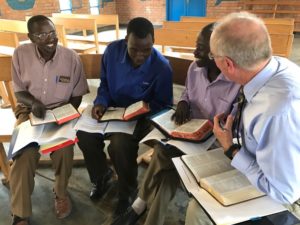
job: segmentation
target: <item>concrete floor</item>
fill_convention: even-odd
[[[34,225],[52,225],[56,224],[65,225],[91,225],[110,224],[111,220],[111,216],[117,201],[116,196],[116,181],[113,182],[112,186],[102,200],[96,203],[90,202],[88,195],[91,185],[89,181],[87,172],[84,166],[80,167],[74,167],[69,186],[69,190],[73,205],[73,210],[71,214],[68,218],[61,220],[56,219],[54,213],[54,202],[52,192],[53,180],[54,176],[51,168],[39,168],[37,171],[35,189],[32,196],[33,210],[33,215],[31,219],[31,224]],[[169,204],[169,209],[166,220],[165,225],[179,225],[184,224],[185,210],[188,201],[188,197],[181,187],[179,187],[175,198],[172,203]],[[0,225],[7,225],[11,223],[9,203],[9,190],[4,186],[0,184]],[[300,65],[300,34],[296,34],[292,50],[291,60]],[[90,83],[92,93],[84,97],[84,103],[91,102],[93,99],[98,83],[98,81]],[[141,181],[146,168],[146,164],[141,164],[139,167],[139,181]],[[174,93],[177,98],[180,94],[182,88],[175,86],[174,89]],[[141,145],[140,154],[148,149],[146,145]],[[80,152],[77,148],[76,155],[80,154]],[[139,224],[143,224],[143,218]],[[0,172],[0,178],[2,175],[1,170]]]

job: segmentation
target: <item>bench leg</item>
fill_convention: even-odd
[[[7,94],[6,89],[3,82],[0,82],[0,96],[2,97],[3,103],[1,106],[1,108],[5,108],[10,107],[10,104],[9,99]]]
[[[4,149],[3,143],[0,143],[0,167],[3,173],[4,177],[2,180],[3,185],[4,184],[8,184],[9,180],[9,173],[10,167],[5,150]]]

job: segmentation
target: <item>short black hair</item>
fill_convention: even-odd
[[[211,34],[213,30],[216,25],[216,22],[213,22],[209,24],[204,27],[203,28],[201,32],[205,33],[203,32],[207,33],[206,32]]]
[[[43,15],[37,15],[33,16],[28,20],[27,24],[27,28],[29,33],[32,33],[33,24],[36,23],[40,23],[45,21],[49,21],[54,25],[52,21],[47,17]]]
[[[149,34],[151,34],[153,41],[154,39],[154,28],[152,23],[147,19],[143,17],[137,17],[131,20],[130,21],[127,27],[127,35],[131,34],[132,33],[139,38],[144,38]]]

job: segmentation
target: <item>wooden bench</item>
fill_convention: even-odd
[[[76,52],[81,53],[99,52],[99,47],[97,31],[97,26],[95,20],[96,19],[90,19],[80,18],[82,19],[74,18],[55,18],[53,17],[49,19],[51,19],[57,28],[62,25],[63,31],[62,31],[64,35],[65,35],[64,40],[67,44],[65,45],[70,48],[75,50]],[[93,33],[93,41],[92,45],[91,42],[88,43],[80,41],[67,42],[66,36],[67,30],[77,30],[75,29],[80,30],[91,30]]]
[[[295,28],[294,30],[299,32],[300,30],[300,2],[296,0],[286,0],[282,1],[274,0],[242,0],[241,2],[243,10],[245,10],[263,17],[280,18],[285,18],[285,17],[294,19]]]
[[[199,31],[208,24],[217,21],[217,18],[195,17],[181,17],[182,21],[177,22],[167,21],[163,22],[163,27],[160,29],[155,29],[155,44],[162,45],[162,52],[165,52],[165,46],[172,46],[185,47],[182,49],[188,52],[195,48],[196,39]],[[266,18],[268,19],[263,19],[269,32],[271,39],[273,51],[273,54],[285,57],[289,57],[291,53],[293,40],[294,36],[293,34],[294,28],[294,19],[280,19]],[[178,48],[174,48],[172,49],[178,50]]]
[[[80,18],[95,19],[98,29],[98,27],[109,26],[111,25],[115,27],[115,39],[113,40],[109,40],[104,38],[103,39],[101,35],[99,35],[98,40],[100,44],[107,44],[115,40],[119,39],[119,20],[118,15],[114,14],[109,15],[105,15],[101,14],[102,15],[82,14],[70,14],[56,13],[52,13],[52,17],[65,18]],[[87,33],[85,29],[83,31],[83,35],[84,37],[76,35],[67,35],[67,39],[70,40],[76,40],[89,41],[87,42],[93,41],[91,37],[87,36]]]

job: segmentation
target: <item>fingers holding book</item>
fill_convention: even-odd
[[[92,111],[92,116],[91,114],[92,118],[93,118],[97,120],[100,120],[104,113],[106,109],[106,107],[102,105],[94,105]]]

